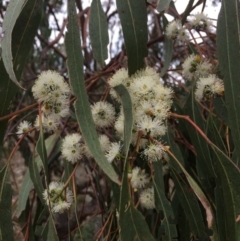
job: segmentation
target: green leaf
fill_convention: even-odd
[[[216,207],[216,216],[218,229],[219,235],[219,241],[226,241],[227,239],[227,230],[226,232],[227,225],[226,221],[227,223],[225,212],[225,204],[223,201],[224,197],[223,196],[223,190],[220,184],[221,183],[218,183],[216,188],[215,189]]]
[[[44,190],[41,177],[39,173],[39,169],[34,157],[34,152],[33,155],[32,159],[29,164],[29,169],[30,177],[34,185],[34,187],[40,200],[43,205],[46,205],[46,203],[43,198],[43,192]]]
[[[147,18],[146,5],[144,0],[116,0],[117,8],[121,22],[126,49],[128,60],[128,69],[129,75],[134,74],[138,70],[144,68],[144,59],[147,55],[148,51],[147,50],[147,45],[146,47],[148,34],[147,27]]]
[[[132,103],[131,98],[129,94],[127,89],[122,85],[117,85],[119,86],[114,87],[115,90],[118,94],[121,99],[122,104],[123,108],[124,116],[124,141],[123,150],[126,157],[128,154],[129,147],[131,142],[131,138],[133,126],[133,118]]]
[[[112,180],[117,183],[119,183],[118,176],[111,165],[107,160],[101,149],[97,134],[93,120],[86,90],[83,75],[83,68],[82,51],[81,47],[79,30],[77,20],[75,5],[75,0],[68,0],[68,31],[66,34],[65,43],[68,60],[67,59],[67,64],[72,90],[77,99],[74,104],[76,112],[77,120],[82,132],[85,142],[98,164],[108,176]]]
[[[11,185],[7,182],[9,181],[8,172],[8,165],[6,165],[0,172],[0,222],[0,240],[3,240],[14,241],[13,233],[12,214],[12,192]]]
[[[27,1],[28,0],[20,0],[16,1],[10,1],[5,14],[3,24],[3,29],[4,37],[2,40],[2,58],[7,72],[12,81],[20,87],[21,87],[18,81],[13,68],[13,64],[12,45],[12,33],[18,17]]]
[[[36,144],[36,150],[39,155],[40,158],[43,164],[44,169],[44,173],[46,176],[46,180],[48,180],[48,165],[47,152],[45,144],[44,136],[43,132],[43,128],[41,124],[40,129],[40,131],[38,140]]]
[[[197,167],[198,175],[202,181],[210,177],[214,177],[215,175],[213,170],[211,158],[209,148],[207,143],[193,126],[192,126],[188,124],[186,126],[188,133],[191,139],[196,151]],[[205,124],[202,116],[201,115],[201,110],[199,106],[196,102],[195,99],[194,91],[192,90],[189,96],[185,106],[184,109],[185,114],[189,116],[196,124],[201,130],[205,130]]]
[[[216,227],[215,219],[211,205],[208,199],[203,191],[199,185],[191,176],[180,162],[171,151],[169,153],[175,162],[176,166],[177,164],[184,174],[190,186],[200,202],[204,208],[206,213],[206,217],[208,226],[208,228],[213,230],[213,236],[217,238]],[[169,163],[171,168],[174,169],[174,168],[170,161]]]
[[[134,240],[145,241],[143,240],[155,241],[151,234],[142,214],[132,206],[131,202],[130,189],[128,183],[128,153],[131,139],[133,123],[132,106],[131,98],[127,90],[123,85],[119,85],[114,88],[120,97],[122,102],[124,115],[124,137],[123,152],[125,156],[124,164],[124,168],[122,180],[122,184],[120,192],[120,204],[119,217],[120,231],[121,241],[130,241]]]
[[[239,26],[240,20],[240,4],[238,0],[223,0],[222,5],[219,16],[217,26],[217,52],[219,60],[219,64],[221,73],[224,77],[225,98],[228,111],[229,128],[230,126],[232,133],[233,141],[239,157],[240,155],[240,110],[239,106],[240,94],[240,74],[239,70],[240,66],[240,53],[239,49],[240,45],[240,30]]]
[[[47,241],[59,241],[56,229],[53,218],[51,215],[49,218],[48,224],[48,228]]]
[[[176,225],[174,222],[174,216],[172,208],[164,193],[164,189],[160,188],[163,184],[163,180],[159,178],[159,174],[157,170],[156,165],[154,165],[154,170],[155,172],[153,181],[155,200],[156,208],[158,212],[162,211],[164,215],[164,217],[162,221],[162,225],[164,226],[163,240],[165,241],[169,241],[176,240],[177,236],[177,232]]]
[[[34,37],[37,32],[38,27],[41,20],[42,8],[42,0],[32,0],[27,2],[22,11],[13,29],[12,36],[12,41],[8,42],[12,44],[13,66],[17,79],[20,79],[23,70],[25,65],[31,48],[34,40]],[[1,78],[0,85],[0,89],[1,93],[0,98],[0,116],[3,116],[10,112],[11,106],[11,102],[18,89],[18,88],[9,77],[7,72],[4,67],[3,61],[0,61],[0,74]],[[0,146],[6,129],[7,121],[3,121],[0,125]],[[4,47],[4,51],[8,51]],[[15,1],[11,1],[12,3]]]
[[[120,232],[121,238],[122,241],[155,241],[155,240],[151,234],[144,218],[140,212],[132,206],[128,206],[127,208],[126,206],[125,212],[124,219],[121,224],[121,228]]]
[[[30,177],[29,169],[28,169],[25,175],[19,192],[18,208],[17,216],[19,217],[22,211],[25,210],[26,205],[29,195],[30,191],[34,188],[33,183]],[[53,134],[45,140],[45,145],[47,148],[47,156],[49,156],[49,163],[54,160],[56,156],[57,156],[61,149],[61,141],[59,141],[59,135],[57,134]],[[42,166],[42,162],[39,155],[35,159],[35,161],[38,167],[38,171],[40,171]],[[51,156],[48,155],[51,153]],[[29,161],[32,162],[32,160]]]
[[[216,97],[218,98],[213,98],[213,102],[214,108],[218,116],[229,126],[228,115],[228,110],[224,99],[222,98],[224,97]]]
[[[159,12],[164,11],[166,11],[169,7],[171,0],[158,0],[158,7],[157,8]]]
[[[225,215],[226,225],[227,236],[229,240],[236,241],[240,240],[240,223],[235,221],[240,212],[240,170],[220,149],[215,146],[212,146],[215,155],[214,162],[214,168],[217,175],[217,179],[218,187],[223,189],[223,197],[222,202],[224,202],[225,209],[224,210]]]
[[[104,12],[102,8],[100,0],[93,0],[91,4],[90,14],[89,25],[89,31],[93,52],[93,54],[96,60],[102,65],[104,64],[104,60],[108,58],[108,53],[107,46],[109,42],[108,31],[108,26],[106,17]]]
[[[162,68],[160,73],[160,77],[163,77],[166,72],[168,69],[172,59],[173,49],[173,43],[172,39],[171,39],[166,36],[164,38],[164,64],[163,68]],[[168,22],[167,18],[163,15],[163,20],[164,20],[163,22],[165,27],[166,29],[166,27],[168,23]]]
[[[175,185],[176,191],[176,193],[183,208],[185,214],[188,220],[192,233],[193,233],[199,237],[207,237],[205,231],[205,226],[204,226],[202,214],[199,207],[196,197],[192,191],[186,184],[181,177],[173,168],[172,170],[172,177]]]

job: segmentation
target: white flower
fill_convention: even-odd
[[[143,116],[142,119],[137,120],[136,127],[137,125],[138,130],[142,130],[145,135],[150,133],[151,135],[151,136],[155,137],[164,135],[166,132],[166,128],[163,124],[162,121],[156,118],[154,119],[148,116]]]
[[[108,137],[104,134],[103,134],[99,136],[99,140],[102,151],[105,152],[107,151],[111,143]]]
[[[157,73],[155,69],[148,66],[145,69],[139,70],[136,72],[132,78],[137,79],[143,77],[150,77],[155,84],[158,84],[160,82],[160,78],[158,73]]]
[[[192,54],[186,59],[182,65],[183,69],[183,76],[189,80],[191,80],[196,79],[200,77],[204,77],[208,76],[211,72],[212,65],[208,62],[205,60],[200,57],[202,56]]]
[[[120,151],[121,147],[120,143],[115,142],[111,143],[111,144],[105,155],[109,163],[111,163],[116,157],[117,159],[120,154]]]
[[[49,190],[45,189],[43,193],[43,197],[46,201],[47,205],[50,205],[50,207],[54,213],[62,213],[70,208],[71,205],[73,201],[73,194],[71,190],[69,188],[63,189],[64,187],[64,183],[60,182],[51,182],[49,185]]]
[[[47,116],[42,115],[42,121],[43,131],[46,132],[53,132],[57,130],[59,125],[59,118],[58,120],[55,116],[51,115]],[[38,115],[35,121],[34,125],[38,130],[40,126],[39,117]]]
[[[136,189],[145,187],[149,182],[149,180],[148,176],[145,172],[145,170],[141,170],[139,167],[135,167],[132,169],[131,184],[132,188]]]
[[[109,80],[109,85],[112,87],[114,87],[118,85],[123,84],[124,80],[128,78],[128,73],[126,69],[124,68],[122,68],[118,70]]]
[[[65,82],[63,77],[58,73],[57,72],[48,70],[49,71],[43,71],[38,77],[38,78],[32,88],[33,95],[35,99],[39,102],[46,101],[56,101],[67,98],[68,97],[70,93],[70,89],[67,83]]]
[[[80,143],[81,137],[79,134],[75,133],[73,134],[67,135],[64,139],[62,145],[62,156],[67,159],[66,160],[70,162],[75,163],[80,159],[82,158],[82,148]]]
[[[174,40],[177,39],[182,41],[186,41],[188,38],[188,36],[186,30],[182,25],[181,21],[179,20],[175,20],[171,22],[167,25],[166,30],[166,35],[169,39],[170,38]]]
[[[18,135],[18,138],[21,138],[23,134],[25,134],[28,130],[32,128],[32,127],[31,123],[25,120],[23,121],[17,126],[17,130],[16,134]]]
[[[148,161],[153,162],[160,160],[163,158],[164,149],[159,145],[155,143],[151,143],[144,149],[143,153],[146,157]]]
[[[142,191],[140,195],[140,199],[139,200],[142,207],[148,209],[153,209],[155,208],[154,191],[153,186],[152,188],[148,188]]]
[[[154,87],[154,91],[155,101],[161,100],[159,101],[164,102],[168,105],[171,106],[172,104],[173,91],[172,88],[168,87],[165,87],[161,84],[159,84]]]
[[[149,97],[153,91],[154,85],[155,87],[155,82],[153,80],[150,76],[144,76],[134,79],[134,80],[131,85],[129,89],[129,90],[135,97],[140,98],[142,99],[144,95],[144,97]]]
[[[115,120],[115,110],[113,106],[110,103],[102,101],[98,101],[100,102],[97,102],[93,105],[91,107],[93,119],[96,126],[102,128],[108,127],[112,125]]]
[[[224,88],[223,82],[220,78],[219,80],[215,75],[210,75],[206,78],[200,78],[198,82],[197,80],[195,94],[197,100],[206,99],[208,99],[214,96],[215,95],[222,95]]]
[[[209,28],[212,24],[210,20],[208,18],[204,13],[197,13],[197,15],[196,13],[190,21],[189,19],[189,23],[192,27],[193,28],[197,30],[198,31],[210,30],[209,29]]]

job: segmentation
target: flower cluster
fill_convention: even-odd
[[[183,68],[183,75],[186,79],[191,81],[192,80],[197,79],[201,77],[206,77],[211,73],[212,67],[211,63],[201,57],[202,56],[192,54],[185,60],[182,66]]]
[[[212,23],[207,16],[203,13],[198,13],[194,15],[193,16],[189,21],[190,26],[194,29],[198,31],[208,31],[210,27],[212,24]]]
[[[69,105],[70,89],[68,84],[66,83],[61,75],[54,71],[45,71],[41,73],[32,88],[33,95],[34,97],[42,107],[42,124],[45,131],[55,131],[59,124],[60,118],[63,118],[69,115]],[[39,127],[40,122],[38,116],[35,123],[35,127]]]
[[[138,136],[141,131],[143,136],[138,144],[142,148],[147,147],[148,140],[144,137],[150,136],[154,138],[159,138],[166,133],[166,127],[164,123],[166,118],[168,117],[169,112],[172,102],[172,89],[165,87],[161,84],[160,79],[157,73],[153,68],[147,67],[146,69],[139,71],[134,75],[128,78],[127,75],[127,70],[121,69],[118,71],[110,78],[109,83],[112,88],[119,84],[123,84],[128,90],[131,97],[132,102],[133,106],[133,117],[135,121],[132,132],[132,144],[135,145],[139,140]],[[123,138],[124,122],[124,117],[123,112],[121,109],[119,116],[118,116],[114,126],[117,132],[121,138]],[[157,158],[151,158],[155,155],[145,155],[150,162]],[[157,147],[156,150],[155,156],[159,156],[161,160],[161,153]],[[164,151],[161,149],[162,153]]]
[[[204,78],[200,78],[198,82],[197,80],[195,95],[197,100],[207,100],[212,97],[216,95],[222,95],[224,91],[224,88],[223,81],[215,76],[216,75],[209,75],[208,77]]]
[[[68,161],[72,163],[76,163],[82,156],[82,147],[80,142],[82,137],[77,133],[72,133],[74,134],[67,135],[64,139],[62,145],[62,156]]]
[[[73,201],[73,195],[72,191],[68,188],[64,189],[64,183],[60,182],[51,182],[49,185],[48,189],[45,189],[43,193],[43,197],[48,205],[49,205],[53,213],[62,213],[70,208],[71,205]]]
[[[185,28],[182,24],[180,20],[174,20],[167,25],[166,30],[166,36],[171,39],[176,40],[178,40],[183,41],[183,42],[188,40],[188,36],[187,32]]]

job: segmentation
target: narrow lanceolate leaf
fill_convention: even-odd
[[[12,214],[11,209],[12,209],[11,205],[12,201],[12,191],[10,183],[6,183],[9,181],[8,172],[8,167],[7,165],[1,170],[0,171],[0,220],[0,240],[5,240],[14,241],[13,233],[12,218]]]
[[[232,135],[234,144],[239,157],[240,155],[240,110],[239,106],[240,96],[240,71],[239,73],[240,64],[240,3],[238,0],[222,0],[222,5],[218,20],[217,29],[217,52],[219,60],[220,70],[224,77],[225,97],[227,107],[228,111],[228,117],[229,125],[232,131]]]
[[[138,70],[144,67],[144,59],[147,55],[147,46],[146,48],[148,34],[147,29],[147,19],[146,4],[144,0],[117,0],[117,9],[120,17],[127,54],[128,60],[128,69],[129,75],[134,74]]]
[[[164,41],[164,64],[163,68],[162,68],[160,73],[160,77],[164,76],[164,75],[168,69],[172,59],[173,47],[173,43],[172,39],[169,38],[165,36]],[[167,18],[163,15],[164,24],[165,28],[166,28],[166,27],[168,23],[168,22]]]
[[[41,124],[40,129],[40,131],[38,140],[36,145],[36,149],[38,153],[40,158],[42,161],[44,169],[44,173],[45,173],[47,180],[48,178],[48,167],[47,152],[45,144],[43,132],[43,128]]]
[[[212,146],[214,153],[214,168],[216,172],[217,176],[216,183],[217,181],[217,189],[214,195],[219,195],[219,191],[221,190],[223,199],[220,201],[224,203],[224,217],[226,228],[227,236],[229,240],[235,241],[240,240],[240,223],[235,221],[240,212],[240,173],[239,169],[218,147]],[[216,135],[219,134],[216,130]],[[216,196],[216,199],[220,197]],[[221,138],[220,136],[217,138]]]
[[[13,66],[16,76],[19,80],[27,60],[29,52],[33,45],[34,37],[37,32],[38,26],[41,20],[42,8],[42,0],[32,0],[27,2],[27,3],[22,10],[20,15],[17,20],[12,33],[12,41],[9,42],[12,44]],[[5,68],[2,59],[0,62],[0,74],[1,78],[0,85],[0,116],[3,116],[10,112],[11,107],[11,103],[16,93],[18,88],[10,78]],[[0,122],[0,146],[6,129],[7,121]],[[7,51],[7,49],[2,47],[3,52]]]
[[[199,177],[203,180],[215,176],[212,165],[212,160],[210,154],[209,147],[207,143],[202,137],[196,129],[190,125],[186,125],[190,137],[194,146],[196,151],[197,165],[197,169]],[[184,109],[185,114],[186,114],[191,117],[196,124],[203,130],[205,129],[204,121],[202,116],[201,115],[201,110],[198,104],[197,102],[196,104],[194,93],[192,89],[185,106]]]
[[[115,171],[111,165],[107,160],[101,149],[91,112],[90,106],[87,93],[85,86],[83,75],[83,67],[82,50],[80,40],[79,28],[78,28],[75,4],[75,0],[68,0],[68,31],[66,34],[65,43],[68,60],[67,59],[67,64],[71,87],[74,94],[77,98],[75,105],[76,114],[78,123],[81,129],[82,134],[87,145],[93,156],[99,165],[110,179],[119,184],[118,176]]]
[[[214,237],[217,236],[216,231],[216,226],[215,219],[211,205],[208,199],[203,191],[199,185],[191,176],[180,162],[175,156],[172,152],[168,152],[169,154],[172,158],[176,165],[178,165],[184,174],[192,190],[195,194],[205,210],[206,214],[206,219],[208,226],[209,229],[212,229],[214,234],[213,235]],[[171,164],[172,162],[171,160],[169,163],[171,168],[175,169],[173,168],[175,167]]]
[[[159,0],[158,3],[158,7],[157,8],[159,12],[167,10],[169,7],[171,0]]]
[[[102,65],[104,64],[104,60],[108,58],[108,53],[107,46],[109,42],[108,31],[108,26],[106,17],[104,12],[102,8],[100,0],[93,0],[91,4],[90,16],[89,23],[89,30],[90,36],[93,52],[93,54],[96,60]]]
[[[135,208],[132,205],[128,207],[126,205],[124,220],[122,223],[121,228],[121,241],[155,241],[149,230],[148,226],[142,214]]]
[[[124,116],[125,120],[124,123],[124,140],[123,151],[125,156],[127,156],[129,148],[131,142],[131,138],[133,126],[133,122],[132,103],[131,98],[126,88],[122,85],[119,85],[114,88],[115,90],[118,94],[120,96],[123,108]]]
[[[153,183],[154,188],[155,202],[156,208],[158,212],[162,211],[164,216],[163,220],[162,221],[162,225],[164,226],[164,230],[162,234],[163,240],[167,241],[171,241],[176,240],[176,239],[178,235],[177,234],[176,224],[174,222],[174,216],[172,208],[164,193],[164,189],[161,189],[161,184],[162,182],[157,175],[157,171],[154,176]]]
[[[119,213],[120,235],[122,241],[130,241],[134,240],[139,241],[143,241],[147,240],[152,241],[156,240],[152,236],[142,214],[138,210],[133,207],[130,194],[130,188],[128,182],[128,152],[131,139],[133,123],[132,108],[132,104],[130,96],[127,90],[122,84],[114,88],[120,97],[122,102],[124,115],[124,137],[123,152],[125,156],[124,165],[124,170],[122,179],[122,183],[120,191],[120,202]]]
[[[33,157],[29,164],[29,169],[30,177],[34,185],[34,187],[41,202],[44,206],[46,204],[43,198],[43,194],[44,188],[43,189],[42,179],[39,173],[38,165],[37,164],[34,157],[34,153],[33,156]]]
[[[20,188],[19,195],[18,204],[18,208],[17,216],[21,216],[20,215],[25,208],[29,195],[30,192],[34,187],[33,183],[30,177],[29,169],[28,169],[24,177],[22,184]],[[47,151],[47,155],[48,157],[51,152],[51,155],[48,160],[49,163],[54,160],[59,153],[61,148],[61,141],[58,141],[59,137],[59,135],[57,134],[53,134],[45,140],[45,144]],[[39,155],[34,159],[37,165],[39,173],[43,165],[42,161]],[[30,163],[32,160],[33,159],[30,159]]]
[[[50,215],[48,223],[48,229],[47,240],[50,241],[59,241],[56,229],[52,215]]]
[[[191,232],[200,238],[205,238],[207,237],[205,232],[206,228],[205,228],[201,211],[196,197],[189,187],[186,184],[180,175],[179,176],[175,170],[171,168],[172,170],[172,176],[174,183],[176,191],[176,193],[182,206],[187,219],[188,219]]]
[[[14,71],[13,65],[12,44],[12,34],[16,21],[22,10],[27,1],[28,0],[21,0],[15,1],[11,0],[7,8],[7,10],[4,17],[3,26],[3,30],[4,36],[2,42],[2,58],[7,72],[12,81],[20,87],[21,87],[18,81]]]

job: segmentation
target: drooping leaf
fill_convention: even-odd
[[[162,222],[162,224],[164,227],[162,234],[162,237],[164,241],[171,241],[176,240],[177,236],[177,232],[176,225],[174,222],[174,216],[170,202],[167,199],[164,192],[164,189],[161,189],[162,184],[160,184],[164,181],[160,179],[157,172],[156,171],[154,177],[153,182],[154,190],[155,202],[156,208],[158,212],[162,211],[164,216]],[[155,167],[154,170],[156,170]]]
[[[223,202],[225,207],[224,212],[226,223],[226,230],[228,239],[231,240],[236,241],[240,239],[240,223],[235,221],[240,212],[240,185],[239,187],[240,179],[240,171],[236,164],[230,160],[218,147],[212,146],[215,155],[214,162],[214,168],[217,174],[217,178],[218,188],[222,188],[222,193],[223,199],[220,201]],[[219,192],[215,193],[217,195],[219,195]],[[219,199],[219,196],[215,197]]]
[[[126,206],[124,218],[121,225],[121,241],[148,241],[155,241],[155,240],[151,234],[148,227],[146,222],[142,214],[136,209],[131,205],[132,206]]]
[[[30,192],[34,187],[33,183],[30,177],[29,169],[28,169],[25,175],[21,186],[19,191],[18,210],[17,215],[18,217],[25,208],[29,195]],[[61,147],[61,141],[57,141],[59,140],[59,135],[57,134],[53,134],[45,140],[45,144],[47,151],[47,156],[49,156],[48,162],[50,163],[53,161],[60,151]],[[37,156],[35,159],[38,169],[38,171],[40,171],[43,164],[42,163],[42,159],[41,161],[40,156]],[[51,153],[51,156],[48,155]],[[30,162],[32,161],[31,159]]]
[[[240,20],[240,4],[238,0],[228,0],[230,1],[223,0],[217,24],[217,54],[219,59],[219,63],[221,74],[225,77],[223,77],[225,92],[225,98],[228,111],[228,115],[229,127],[231,128],[232,132],[233,141],[239,157],[240,155],[240,110],[239,106],[240,94],[240,74],[239,70],[240,66],[240,53],[239,49],[240,45],[240,30],[239,26]]]
[[[108,26],[106,17],[101,4],[100,0],[93,0],[91,4],[90,14],[89,25],[89,32],[92,46],[93,50],[93,54],[96,60],[102,65],[104,64],[104,60],[108,58],[108,53],[107,46],[109,42],[108,31]]]
[[[216,207],[216,216],[218,228],[219,236],[219,241],[223,241],[227,240],[227,230],[226,232],[227,224],[225,207],[225,203],[223,201],[223,189],[219,182],[218,184],[217,182],[217,186],[215,189]]]
[[[131,142],[131,138],[133,126],[133,118],[132,103],[131,98],[129,94],[127,89],[122,85],[119,85],[114,88],[115,90],[118,94],[121,99],[122,104],[123,108],[124,118],[125,119],[124,124],[124,140],[123,151],[125,156],[127,156],[129,148]]]
[[[192,191],[186,184],[182,179],[180,175],[178,175],[176,171],[172,168],[172,176],[176,190],[176,194],[177,194],[182,207],[190,226],[191,232],[198,236],[202,238],[207,236],[205,232],[205,228],[201,211],[200,210],[196,197]]]
[[[213,230],[213,236],[216,237],[217,237],[216,228],[215,216],[214,215],[213,210],[209,201],[207,197],[200,186],[199,185],[194,179],[187,171],[184,167],[171,151],[167,152],[169,153],[176,165],[178,165],[184,174],[188,183],[205,210],[206,214],[206,218],[208,226],[208,228]],[[169,163],[170,165],[170,167],[174,169],[173,165],[171,163],[171,159]]]
[[[158,3],[158,7],[157,8],[159,12],[164,11],[166,11],[169,7],[171,0],[159,0]]]
[[[59,241],[56,229],[53,218],[51,215],[49,218],[48,224],[48,228],[47,241]]]
[[[67,59],[67,64],[71,87],[74,94],[77,98],[76,102],[74,104],[75,107],[77,120],[82,132],[85,142],[98,164],[110,179],[119,184],[118,176],[111,165],[107,160],[101,149],[97,134],[93,120],[84,81],[83,74],[83,67],[82,52],[80,40],[80,36],[78,27],[76,14],[75,3],[73,0],[68,0],[68,31],[66,34],[65,43],[68,60]]]
[[[48,180],[48,165],[47,152],[45,144],[44,136],[43,131],[43,127],[44,126],[40,125],[40,129],[39,136],[38,140],[36,144],[36,150],[43,164],[44,170],[44,172],[46,176],[46,180]]]
[[[22,10],[18,18],[11,34],[12,40],[5,44],[11,44],[12,46],[13,68],[16,75],[17,79],[20,79],[29,54],[29,52],[33,45],[34,37],[37,32],[38,27],[41,20],[42,8],[42,0],[32,0],[28,1]],[[11,103],[18,89],[18,88],[9,77],[2,60],[0,60],[0,74],[1,78],[0,85],[0,116],[3,116],[10,112],[11,107]],[[0,146],[6,129],[7,121],[2,121],[0,124]],[[9,50],[4,48],[3,52]],[[3,49],[4,44],[1,48]],[[13,3],[15,1],[10,1]]]
[[[0,220],[0,240],[5,240],[14,241],[13,233],[12,214],[11,210],[12,208],[12,190],[11,186],[9,182],[8,171],[8,165],[7,165],[1,170],[0,171]]]
[[[126,49],[127,53],[128,61],[128,71],[129,75],[134,74],[138,70],[144,68],[144,59],[147,55],[147,46],[146,48],[148,34],[147,31],[147,18],[146,5],[144,0],[116,0],[117,8],[121,22]]]
[[[163,68],[162,68],[160,73],[160,77],[164,76],[164,75],[168,69],[172,59],[173,49],[173,43],[172,39],[171,39],[166,36],[164,38],[164,64]],[[167,18],[163,15],[165,29],[167,25],[168,23],[168,22]]]
[[[42,204],[43,205],[47,204],[46,203],[43,198],[43,192],[44,190],[41,177],[39,171],[38,166],[36,162],[33,154],[32,160],[30,161],[29,165],[29,169],[30,177],[34,185],[34,187],[39,198]]]
[[[186,127],[188,129],[188,133],[196,150],[197,166],[198,175],[202,181],[207,181],[208,178],[211,177],[215,176],[212,165],[210,153],[208,144],[207,143],[193,126],[187,124]],[[192,89],[185,106],[184,109],[184,113],[189,116],[195,122],[197,126],[203,130],[205,130],[205,124],[202,116],[201,115],[201,110],[198,104],[196,103],[194,93]]]
[[[127,90],[123,85],[119,85],[114,88],[120,97],[122,102],[124,115],[124,135],[123,154],[125,155],[124,164],[124,169],[122,179],[122,184],[120,190],[120,202],[119,213],[120,235],[122,241],[130,241],[134,240],[143,241],[145,240],[154,241],[154,239],[151,234],[144,218],[140,212],[132,206],[130,192],[130,188],[128,182],[128,170],[129,166],[128,159],[128,152],[131,140],[132,130],[133,126],[132,105],[131,99],[129,94]]]

